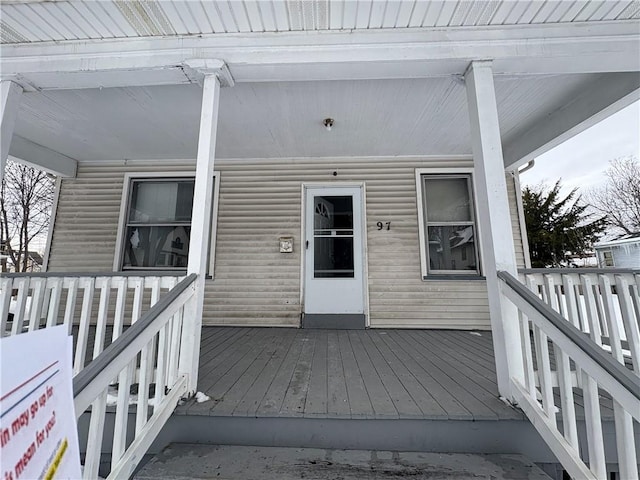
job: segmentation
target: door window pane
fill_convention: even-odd
[[[314,204],[314,278],[354,278],[353,210],[353,198],[349,196],[315,196]]]

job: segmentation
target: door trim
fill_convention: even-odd
[[[336,181],[334,182],[303,182],[301,185],[301,214],[300,271],[300,327],[302,327],[302,319],[305,308],[305,273],[306,229],[306,193],[308,188],[331,188],[346,187],[359,188],[361,192],[362,205],[361,226],[362,250],[363,259],[362,260],[363,302],[366,328],[370,327],[369,301],[368,260],[367,232],[366,195],[366,182]]]

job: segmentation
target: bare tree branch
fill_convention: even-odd
[[[3,248],[3,253],[16,271],[26,271],[29,267],[29,248],[33,241],[41,236],[47,231],[49,224],[54,191],[54,179],[45,172],[23,165],[11,162],[7,163],[0,193],[0,244]],[[8,269],[7,262],[3,260],[1,267],[3,272]]]

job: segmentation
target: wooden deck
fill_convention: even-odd
[[[483,332],[433,330],[317,330],[271,328],[204,327],[202,335],[198,389],[213,399],[200,404],[192,401],[178,408],[177,414],[240,417],[279,417],[373,419],[485,420],[523,420],[523,414],[500,400],[498,396],[491,333]]]

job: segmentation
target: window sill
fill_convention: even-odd
[[[431,274],[422,278],[423,281],[453,281],[460,280],[469,281],[467,280],[478,281],[483,281],[487,278],[481,275],[463,274]]]

